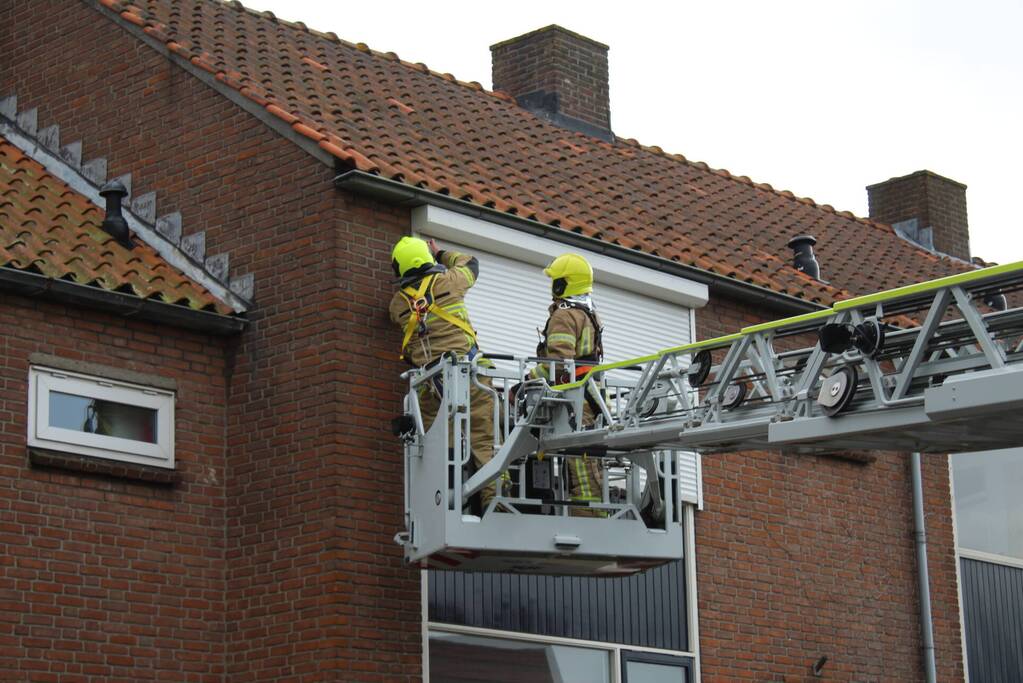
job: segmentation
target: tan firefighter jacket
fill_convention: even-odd
[[[476,337],[470,322],[464,299],[467,290],[474,285],[478,275],[478,260],[474,257],[453,251],[441,251],[437,253],[437,261],[447,267],[446,271],[430,274],[408,281],[403,279],[401,289],[393,295],[389,308],[390,319],[404,332],[402,357],[415,366],[422,367],[436,360],[449,350],[460,356],[469,355],[471,350],[476,348]]]
[[[544,337],[537,349],[538,356],[547,358],[570,359],[576,360],[575,377],[569,377],[559,369],[559,376],[553,379],[554,383],[568,382],[584,375],[586,371],[601,362],[603,352],[601,340],[602,325],[596,312],[589,313],[583,308],[560,299],[553,302],[549,308],[549,317],[545,328]],[[549,364],[540,364],[531,371],[532,377],[545,377],[550,381]]]

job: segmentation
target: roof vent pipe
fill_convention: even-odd
[[[122,214],[122,202],[129,192],[123,183],[116,179],[105,183],[98,193],[106,200],[106,214],[100,227],[115,239],[117,243],[130,250],[135,247],[130,237],[129,228],[125,219]]]
[[[805,273],[816,280],[820,280],[820,267],[814,255],[813,247],[817,242],[813,236],[807,235],[799,235],[789,240],[787,246],[793,250],[794,256],[794,260],[793,264],[797,270]]]

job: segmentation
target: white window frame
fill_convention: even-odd
[[[541,645],[557,645],[598,652],[606,656],[609,674],[609,683],[621,683],[621,677],[616,670],[621,668],[620,653],[621,649],[659,653],[662,651],[642,647],[636,648],[603,642],[498,630],[475,627],[469,627],[430,621],[426,638],[428,643],[430,634],[442,633],[530,643]],[[428,667],[423,673],[424,683],[430,683]],[[669,652],[673,655],[684,654]],[[515,666],[510,661],[508,666]]]
[[[28,446],[169,469],[174,469],[174,424],[175,394],[171,391],[41,366],[31,366],[29,372]],[[157,411],[157,443],[149,443],[51,426],[49,420],[50,393],[53,391],[151,409]]]
[[[622,652],[638,652],[667,655],[673,657],[688,657],[694,660],[693,681],[698,681],[695,665],[697,654],[693,652],[684,652],[609,642],[586,640],[517,632],[456,625],[439,622],[429,622],[424,630],[427,645],[430,633],[446,633],[509,640],[521,641],[546,645],[560,645],[603,652],[609,657],[610,673],[610,683],[622,683]],[[424,669],[423,673],[424,683],[429,683],[429,662],[424,658]]]

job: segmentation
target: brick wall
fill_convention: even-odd
[[[907,454],[881,453],[873,464],[852,463],[829,457],[758,452],[709,455],[703,459],[705,510],[697,515],[696,532],[703,681],[770,680],[811,680],[810,667],[819,656],[827,656],[826,680],[922,680],[910,476]],[[939,681],[963,680],[954,559],[949,510],[947,462],[945,456],[926,456],[924,468],[932,596]]]
[[[522,104],[532,109],[539,101],[538,94],[555,96],[556,106],[553,112],[586,122],[603,130],[610,131],[609,84],[607,46],[557,26],[550,26],[491,46],[494,89],[504,91],[517,98],[535,96]]]
[[[915,218],[919,221],[919,228],[932,227],[934,246],[937,251],[970,261],[970,254],[966,196],[966,186],[928,171],[919,171],[909,175],[868,186],[869,214],[871,218],[890,224]]]
[[[392,536],[401,526],[401,453],[386,425],[398,405],[397,337],[385,317],[390,285],[389,247],[409,225],[409,214],[342,195],[332,187],[333,170],[318,163],[81,1],[51,4],[44,13],[28,2],[0,8],[5,53],[0,92],[18,94],[20,108],[38,106],[40,126],[60,123],[63,140],[84,139],[85,157],[107,156],[110,176],[133,171],[134,192],[157,191],[158,213],[181,211],[185,233],[206,230],[207,253],[229,253],[233,271],[255,273],[257,305],[250,329],[227,350],[227,378],[224,558],[224,657],[217,663],[231,680],[418,680],[420,650],[418,573],[404,568]]]
[[[820,680],[810,676],[810,665],[820,656],[828,656],[824,680],[923,680],[918,613],[911,479],[908,453],[874,453],[876,461],[864,464],[826,456],[749,452],[707,455],[703,459],[705,509],[697,514],[696,529],[702,668],[704,681]],[[930,582],[939,681],[962,681],[963,671],[947,456],[927,455],[923,463]],[[718,336],[780,316],[759,306],[714,297],[697,315],[698,339]]]
[[[164,680],[221,681],[223,669],[225,549],[224,353],[222,341],[139,322],[129,322],[102,314],[5,296],[0,305],[0,494],[0,681],[123,681]],[[29,465],[26,443],[29,357],[36,352],[172,378],[177,381],[176,469],[183,481],[173,486]]]

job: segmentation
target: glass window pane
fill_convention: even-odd
[[[602,650],[499,638],[472,636],[434,631],[430,633],[429,652],[430,683],[610,683],[610,652]]]
[[[963,548],[1023,559],[1023,495],[1023,449],[1004,450],[957,454],[952,456],[956,520],[958,544]]]
[[[686,683],[686,670],[679,666],[643,662],[629,661],[626,665],[626,680],[630,683]]]
[[[157,410],[54,391],[49,391],[49,426],[157,444]]]

